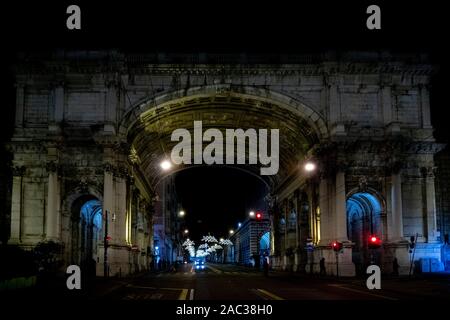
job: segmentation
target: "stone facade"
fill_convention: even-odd
[[[424,57],[396,57],[386,53],[345,53],[338,58],[332,55],[287,57],[285,62],[275,65],[244,62],[224,56],[213,64],[204,64],[201,56],[184,56],[181,64],[167,56],[137,55],[118,52],[58,52],[48,56],[29,55],[16,66],[16,107],[15,132],[10,144],[13,154],[14,175],[12,184],[11,233],[9,242],[30,247],[43,240],[52,240],[64,243],[66,263],[77,262],[80,246],[76,231],[80,208],[84,200],[94,198],[102,202],[103,211],[109,211],[110,241],[109,256],[110,272],[126,274],[147,267],[152,246],[151,227],[153,204],[157,191],[155,187],[164,177],[158,165],[173,145],[169,136],[175,128],[192,128],[193,120],[202,120],[205,127],[280,128],[280,169],[277,175],[263,178],[270,188],[272,229],[274,233],[273,265],[300,271],[317,270],[319,257],[325,257],[328,270],[334,270],[335,256],[329,245],[333,239],[344,242],[344,251],[339,255],[341,276],[355,275],[355,243],[348,233],[349,214],[346,201],[354,194],[368,194],[379,211],[373,213],[379,221],[376,226],[384,243],[377,256],[384,272],[391,272],[393,258],[398,258],[402,275],[409,269],[408,243],[412,235],[419,234],[416,258],[432,257],[440,263],[441,240],[437,224],[433,156],[441,148],[432,138],[428,84],[433,70]],[[306,160],[316,161],[318,171],[307,174],[300,168]],[[316,244],[313,254],[306,254],[302,248],[308,238]],[[363,221],[372,208],[366,208],[359,220]],[[101,271],[102,259],[101,246],[97,261]],[[246,170],[257,175],[254,166],[246,166]]]

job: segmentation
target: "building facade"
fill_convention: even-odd
[[[269,204],[273,236],[271,240],[273,266],[285,269],[317,270],[320,257],[326,258],[327,270],[334,270],[335,256],[330,247],[330,241],[342,241],[345,249],[339,255],[339,272],[344,276],[353,276],[374,258],[384,272],[391,272],[394,259],[398,261],[401,275],[408,272],[410,263],[409,245],[412,237],[416,240],[415,259],[419,264],[426,260],[436,270],[442,270],[442,236],[437,224],[434,155],[443,147],[434,141],[430,115],[429,83],[433,69],[423,56],[395,56],[388,53],[348,53],[281,57],[279,64],[264,64],[256,58],[227,55],[200,55],[184,56],[128,54],[116,51],[76,52],[59,51],[48,55],[24,54],[15,68],[16,82],[16,111],[14,135],[10,143],[13,166],[9,243],[29,248],[44,240],[63,243],[66,264],[79,263],[81,258],[95,259],[100,271],[103,261],[101,238],[108,218],[108,263],[111,274],[127,274],[146,266],[154,252],[152,222],[158,183],[165,177],[158,163],[167,156],[174,144],[169,137],[176,128],[192,129],[194,120],[202,120],[204,128],[276,128],[280,130],[280,168],[276,175],[262,177],[270,189]],[[383,246],[375,252],[368,251],[367,240],[372,233],[383,239]],[[315,244],[313,254],[306,254],[302,249],[308,238]],[[302,165],[312,160],[318,168],[312,172],[304,172]],[[243,169],[259,176],[259,169],[250,164]]]
[[[271,226],[269,217],[267,215],[264,219],[258,220],[252,218],[246,219],[230,238],[233,245],[228,251],[228,261],[234,263],[249,266],[262,266],[261,259],[266,255],[270,257],[271,256],[270,239],[270,234]]]

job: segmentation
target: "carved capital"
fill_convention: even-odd
[[[24,166],[13,166],[12,169],[13,176],[19,176],[23,177],[24,176],[26,171],[26,167]]]
[[[127,178],[129,176],[128,171],[128,170],[125,166],[122,165],[114,167],[113,172],[116,177],[121,178]]]
[[[57,162],[55,161],[50,161],[46,163],[46,169],[48,173],[57,173],[59,169],[59,166]]]
[[[110,173],[112,173],[114,171],[114,167],[113,164],[112,164],[108,162],[109,163],[105,163],[103,166],[104,171]]]
[[[426,166],[428,167],[423,167],[421,168],[421,172],[423,177],[429,179],[434,179],[436,171],[437,171],[437,167],[433,166]]]

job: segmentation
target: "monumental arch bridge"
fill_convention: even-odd
[[[271,261],[274,268],[317,272],[320,258],[325,257],[328,271],[335,272],[335,256],[330,246],[331,241],[342,241],[344,249],[338,256],[340,276],[353,276],[374,258],[384,272],[392,272],[393,261],[396,257],[402,274],[408,273],[410,260],[408,249],[411,235],[420,234],[415,255],[415,259],[429,258],[441,265],[441,245],[436,223],[433,155],[441,148],[432,137],[428,86],[433,69],[422,57],[398,57],[385,53],[350,52],[339,55],[285,56],[276,64],[228,55],[161,55],[129,54],[116,51],[86,52],[65,51],[46,55],[24,53],[15,67],[16,95],[15,131],[11,142],[14,170],[12,194],[10,243],[29,248],[42,241],[52,240],[64,244],[64,260],[66,264],[81,263],[83,259],[96,259],[98,274],[103,271],[103,219],[108,218],[109,234],[108,262],[111,274],[126,274],[148,266],[149,252],[153,251],[152,222],[158,183],[174,172],[161,172],[159,162],[169,156],[174,143],[169,137],[177,127],[192,130],[194,121],[202,121],[204,130],[211,128],[280,129],[279,172],[272,176],[260,176],[257,165],[235,165],[264,180],[268,190],[266,198],[270,216],[271,236]],[[383,240],[383,246],[374,253],[367,250],[367,237],[374,233]],[[313,161],[318,169],[309,173],[302,169],[305,161]],[[306,242],[314,243],[314,251],[305,255]],[[174,170],[183,170],[191,165],[179,165]]]

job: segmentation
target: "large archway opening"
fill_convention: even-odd
[[[84,265],[98,263],[100,254],[99,249],[103,235],[102,232],[103,228],[102,203],[96,198],[94,196],[86,195],[77,199],[72,206],[72,259],[76,264]]]
[[[379,262],[380,258],[380,254],[378,250],[369,249],[368,243],[371,236],[376,236],[382,238],[383,229],[382,212],[382,202],[375,196],[368,192],[357,192],[348,197],[346,205],[347,211],[347,225],[348,239],[352,241],[354,245],[352,252],[352,259],[355,265],[357,273],[364,274],[366,266],[375,262]]]
[[[154,246],[160,263],[185,258],[180,245],[187,240],[199,241],[205,236],[214,235],[219,243],[220,238],[230,238],[246,220],[251,219],[250,212],[261,212],[264,220],[269,218],[266,196],[274,194],[294,176],[298,176],[301,163],[310,156],[314,146],[327,136],[327,130],[320,114],[294,99],[261,89],[242,87],[232,88],[226,84],[210,87],[194,88],[143,101],[124,117],[121,129],[126,134],[134,176],[152,193],[156,194],[154,229]],[[245,137],[246,146],[242,154],[234,154],[235,163],[197,163],[195,159],[205,157],[203,153],[213,140],[204,138],[204,132],[214,130],[223,136],[225,142],[220,152],[226,153],[229,145],[225,140],[229,129],[242,131],[253,130],[258,133],[268,129],[270,139],[270,130],[278,130],[277,171],[270,175],[261,175],[261,169],[268,166],[261,162],[251,163],[250,158],[261,146],[261,142],[253,151],[249,148],[251,138]],[[200,148],[195,147],[195,142],[190,140],[191,163],[174,163],[171,152],[181,141],[172,139],[172,134],[181,128],[194,140],[196,136],[196,125],[200,122],[203,130],[200,134]],[[237,162],[238,156],[246,160],[243,164]],[[212,250],[210,242],[204,249]],[[258,249],[253,249],[252,254],[258,254]],[[275,145],[270,140],[266,146]],[[165,161],[171,163],[162,166]]]

